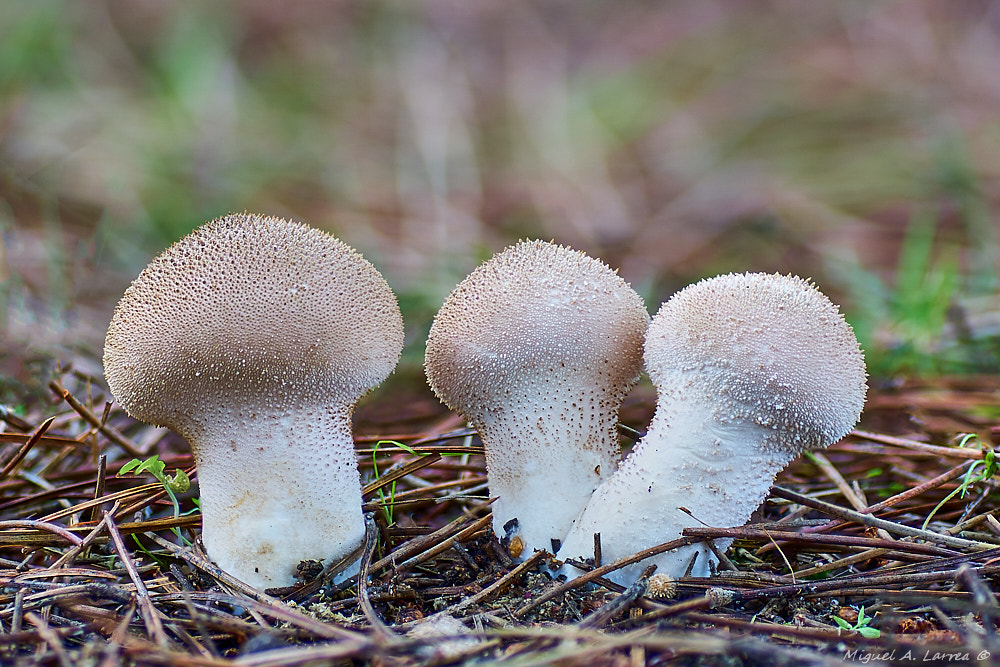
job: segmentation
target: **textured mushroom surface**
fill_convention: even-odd
[[[642,342],[649,318],[640,297],[610,267],[582,253],[550,243],[531,241],[509,247],[475,270],[451,293],[436,316],[427,343],[425,366],[430,386],[449,407],[462,413],[478,430],[485,445],[491,495],[499,497],[493,505],[494,531],[503,538],[509,521],[517,518],[517,550],[529,556],[533,548],[552,549],[552,539],[561,540],[599,482],[614,471],[621,453],[617,435],[617,411],[625,394],[638,378],[642,361]]]
[[[362,394],[382,381],[395,368],[403,343],[402,319],[393,293],[377,270],[357,253],[330,235],[302,224],[253,215],[232,215],[204,225],[157,256],[124,293],[109,326],[103,362],[111,391],[132,417],[176,430],[191,443],[198,467],[206,549],[222,568],[257,587],[289,585],[298,560],[337,558],[357,548],[364,534],[359,477],[351,432],[351,411]]]
[[[616,474],[597,489],[559,554],[562,558],[593,555],[593,533],[600,533],[605,563],[679,537],[684,527],[702,524],[721,527],[743,525],[765,498],[776,474],[805,449],[829,446],[848,433],[860,417],[867,389],[864,358],[853,332],[833,303],[810,283],[797,277],[763,274],[731,274],[701,281],[682,290],[664,304],[649,326],[645,346],[646,369],[658,389],[658,406],[649,430]],[[708,575],[711,553],[707,547],[692,545],[625,568],[611,577],[620,583],[631,583],[649,563],[657,563],[659,573],[680,577],[697,553],[693,574]]]

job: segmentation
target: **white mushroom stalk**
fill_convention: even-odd
[[[511,246],[475,270],[451,293],[435,318],[427,343],[425,368],[432,390],[451,408],[463,414],[479,432],[485,446],[490,494],[498,498],[492,507],[494,530],[499,537],[511,536],[511,555],[530,555],[534,549],[552,550],[553,541],[562,539],[600,481],[615,471],[620,455],[616,416],[621,402],[641,371],[642,341],[649,319],[641,298],[610,267],[582,253],[546,242],[530,241]]]
[[[390,374],[399,359],[403,338],[402,320],[394,295],[378,271],[356,252],[330,235],[299,223],[245,214],[229,216],[204,225],[163,252],[135,280],[120,300],[108,330],[103,357],[110,390],[129,414],[138,419],[175,430],[191,443],[198,470],[205,549],[221,568],[258,589],[292,585],[298,562],[306,559],[333,562],[357,550],[365,535],[360,482],[352,436],[351,414],[358,399]]]
[[[599,486],[559,552],[560,559],[593,556],[594,533],[600,534],[604,564],[679,537],[685,527],[701,525],[727,527],[743,525],[764,500],[776,474],[805,449],[826,447],[846,435],[859,419],[867,392],[864,358],[852,330],[832,303],[810,283],[797,277],[761,274],[731,274],[701,281],[682,290],[664,304],[649,326],[645,346],[646,369],[658,389],[658,406],[649,430],[611,479]],[[694,556],[693,576],[708,576],[713,553],[704,545],[694,545],[656,556],[613,573],[609,578],[621,584],[632,583],[651,562],[658,566],[657,572],[676,577],[684,575]],[[716,540],[716,546],[724,551],[731,541]],[[566,567],[567,575],[579,574],[574,568]]]

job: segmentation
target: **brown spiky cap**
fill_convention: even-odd
[[[599,407],[613,411],[641,372],[641,342],[649,320],[640,296],[614,271],[599,261],[573,249],[541,241],[524,241],[501,252],[475,270],[452,291],[435,318],[427,343],[425,367],[432,390],[450,407],[477,421],[488,411],[547,410],[560,408],[559,396],[589,395],[602,402],[610,393],[614,401]],[[537,404],[508,405],[510,393],[532,395]],[[568,417],[587,406],[567,403],[564,407]]]
[[[363,393],[385,379],[398,361],[404,339],[401,316],[394,294],[377,270],[354,250],[331,235],[297,222],[249,214],[233,214],[203,225],[156,257],[128,288],[117,307],[107,333],[104,356],[105,373],[113,395],[134,418],[187,433],[202,417],[190,414],[219,400],[249,400],[279,408],[297,403],[305,395],[334,404],[353,404]]]
[[[678,398],[697,391],[716,403],[716,423],[722,428],[747,422],[772,428],[775,435],[769,442],[798,454],[803,448],[827,446],[845,436],[859,419],[867,392],[865,360],[853,331],[834,304],[810,282],[797,277],[774,274],[729,274],[703,280],[680,291],[664,304],[649,326],[645,348],[646,370],[659,389]],[[697,388],[677,387],[677,373],[697,379]]]

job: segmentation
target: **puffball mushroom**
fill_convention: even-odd
[[[494,532],[502,538],[518,520],[511,544],[511,555],[552,548],[552,540],[562,539],[600,481],[614,472],[621,454],[616,428],[619,405],[641,372],[642,342],[649,318],[641,298],[613,269],[582,253],[543,241],[524,241],[501,252],[475,270],[450,293],[434,320],[426,346],[425,368],[430,386],[443,402],[466,417],[478,431],[485,446],[490,493],[498,498],[492,507]]]
[[[340,560],[361,545],[365,533],[360,482],[351,429],[352,410],[360,397],[387,377],[398,362],[403,342],[402,320],[394,294],[377,270],[359,254],[331,235],[296,222],[239,213],[207,223],[157,256],[129,287],[117,307],[107,333],[104,355],[105,376],[116,399],[136,419],[173,429],[190,442],[197,463],[205,549],[224,571],[259,589],[293,584],[296,565],[304,559]]]
[[[722,527],[742,525],[762,503],[777,473],[807,448],[823,448],[846,436],[860,417],[867,389],[864,359],[854,333],[834,305],[809,282],[796,277],[754,273],[713,277],[681,290],[662,306],[650,325],[645,342],[645,368],[658,389],[658,403],[650,428],[614,476],[598,488],[560,550],[559,559],[592,555],[595,533],[599,533],[605,564],[679,537],[685,527],[701,524]],[[646,566],[655,562],[659,574],[681,577],[695,555],[694,576],[708,576],[711,553],[705,545],[693,545],[644,560],[610,574],[608,578],[622,584],[632,583]],[[731,541],[716,540],[723,551]],[[571,576],[579,572],[567,566],[564,570]]]

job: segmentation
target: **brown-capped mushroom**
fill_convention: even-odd
[[[445,404],[464,415],[478,430],[485,446],[490,493],[498,498],[492,507],[495,533],[512,537],[512,554],[552,548],[552,540],[561,540],[599,482],[614,471],[621,453],[617,433],[617,414],[621,401],[640,373],[642,341],[649,319],[641,299],[618,274],[599,261],[568,248],[539,241],[527,241],[506,249],[479,267],[454,289],[436,316],[427,342],[425,368],[430,385]]]
[[[396,298],[378,271],[355,251],[330,235],[302,224],[271,217],[241,214],[209,222],[158,255],[125,292],[109,325],[103,362],[111,391],[128,413],[139,420],[172,428],[191,443],[198,469],[205,550],[223,569],[259,589],[293,584],[296,565],[304,559],[335,561],[360,546],[364,533],[359,474],[352,440],[351,415],[358,398],[387,377],[399,359],[404,335]]]
[[[592,555],[595,533],[599,533],[605,564],[679,537],[685,527],[701,524],[719,527],[741,526],[763,501],[777,473],[805,449],[826,447],[846,435],[859,419],[867,392],[864,358],[852,330],[833,303],[810,283],[796,277],[755,273],[718,276],[687,287],[665,303],[648,328],[645,346],[646,369],[658,388],[658,403],[651,427],[613,477],[599,486],[559,552],[560,559]],[[625,585],[635,580],[644,567],[655,562],[659,573],[675,577],[683,576],[695,555],[694,576],[708,575],[711,552],[705,545],[693,545],[644,560],[612,573],[609,578]],[[725,550],[730,540],[716,540],[716,545]]]

